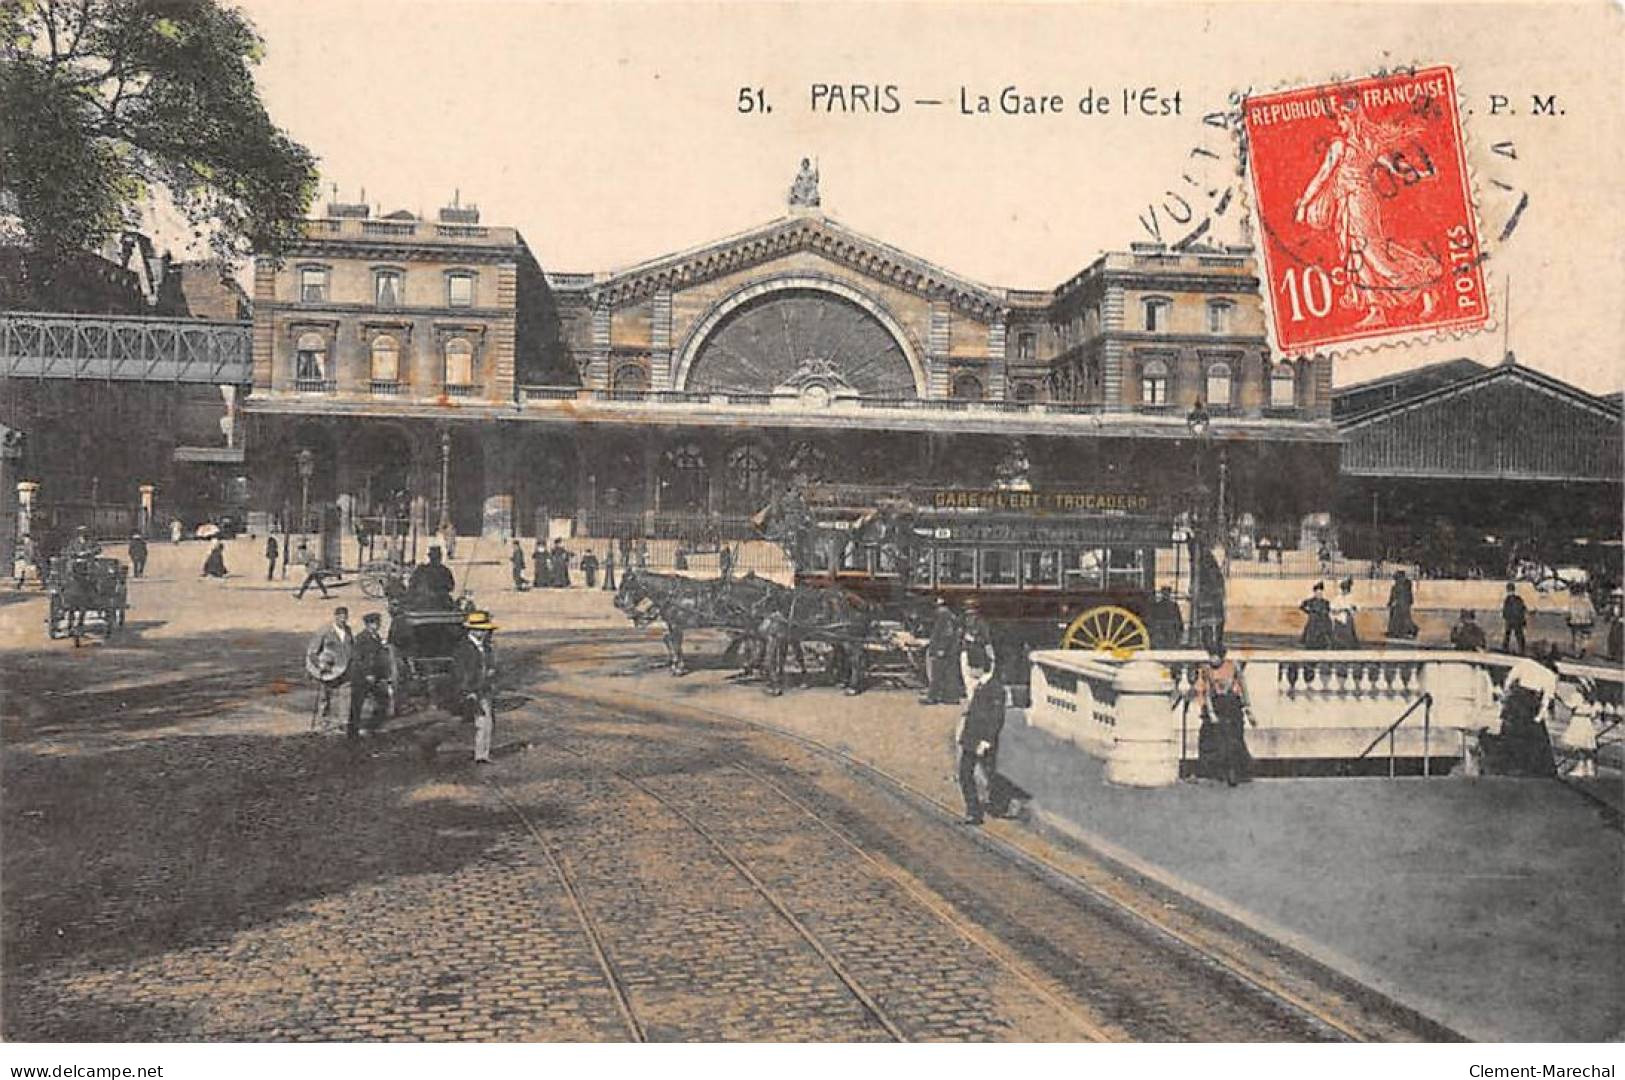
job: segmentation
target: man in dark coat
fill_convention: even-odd
[[[474,720],[475,731],[473,761],[489,765],[494,723],[494,698],[496,665],[491,636],[496,627],[487,612],[472,612],[465,621],[466,636],[454,647],[452,659],[464,705],[465,714]]]
[[[966,809],[965,824],[980,825],[984,819],[984,810],[976,779],[978,767],[991,788],[994,779],[997,744],[1003,727],[1006,699],[1004,687],[994,676],[991,654],[984,651],[980,657],[966,656],[966,669],[972,673],[974,684],[956,739],[958,754],[957,777]]]
[[[964,695],[958,660],[962,639],[962,626],[956,614],[944,598],[939,596],[926,650],[928,687],[926,695],[920,701],[924,704],[957,704]]]
[[[102,552],[101,546],[89,536],[88,526],[81,525],[76,528],[75,536],[66,547],[63,553],[71,560],[80,560],[91,559],[101,556]]]
[[[1452,627],[1450,638],[1453,647],[1459,651],[1487,651],[1487,640],[1484,630],[1477,622],[1474,612],[1469,609],[1462,609],[1460,614],[1458,623]]]
[[[148,557],[148,547],[144,538],[138,533],[133,533],[128,544],[128,553],[131,561],[133,577],[139,578],[143,576]]]
[[[449,610],[453,608],[452,594],[455,588],[455,581],[451,570],[443,564],[440,546],[436,545],[428,548],[427,562],[415,567],[408,581],[407,598],[408,606],[423,610]]]
[[[280,552],[278,543],[274,536],[268,535],[266,541],[264,554],[268,562],[267,581],[273,580]]]
[[[580,566],[585,580],[585,586],[590,589],[597,587],[597,573],[599,565],[596,555],[590,549],[581,556]]]
[[[1173,597],[1171,587],[1163,586],[1153,600],[1149,611],[1148,628],[1153,649],[1176,649],[1183,643],[1184,627],[1183,616],[1177,602]]]
[[[515,538],[512,542],[510,558],[514,591],[524,591],[527,587],[525,578],[526,566],[525,555],[519,540]]]
[[[1506,596],[1503,603],[1502,616],[1504,629],[1502,651],[1509,652],[1512,639],[1517,638],[1519,656],[1527,651],[1526,633],[1527,617],[1527,604],[1517,593],[1515,583],[1509,582],[1506,587]]]
[[[388,685],[389,673],[388,655],[380,633],[381,615],[375,611],[363,615],[363,629],[353,637],[349,669],[350,695],[346,737],[352,740],[369,735],[380,726],[380,715],[388,715],[389,705]],[[370,700],[375,703],[370,723],[364,721],[365,704]]]
[[[533,546],[532,555],[532,583],[534,588],[544,588],[552,585],[552,568],[544,538],[538,538]]]
[[[617,590],[617,583],[615,577],[616,564],[614,546],[609,544],[606,549],[606,554],[604,564],[604,573],[603,590],[613,592]]]

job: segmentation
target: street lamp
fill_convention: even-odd
[[[297,455],[297,468],[302,486],[301,519],[301,535],[308,533],[308,511],[310,483],[315,471],[314,453],[307,447],[300,449]]]
[[[449,470],[452,442],[450,430],[446,429],[441,432],[440,446],[441,450],[441,472],[440,511],[437,531],[444,536],[450,532],[451,524],[449,513]]]
[[[1190,617],[1185,625],[1186,645],[1199,642],[1198,611],[1202,601],[1203,573],[1202,549],[1207,543],[1205,537],[1208,509],[1206,505],[1205,460],[1210,451],[1211,439],[1211,418],[1199,399],[1186,418],[1189,430],[1198,443],[1195,465],[1196,471],[1196,504],[1191,517],[1189,530],[1178,530],[1178,535],[1191,545]]]

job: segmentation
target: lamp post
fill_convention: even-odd
[[[297,468],[302,488],[300,530],[302,538],[308,533],[308,512],[310,483],[315,471],[314,453],[306,446],[297,453]]]
[[[440,512],[436,530],[444,536],[452,529],[449,514],[449,471],[452,442],[451,434],[449,428],[442,431],[440,440],[441,458]]]
[[[1198,613],[1202,598],[1203,577],[1200,550],[1205,543],[1206,523],[1208,509],[1206,505],[1205,460],[1210,451],[1210,434],[1211,420],[1199,399],[1187,417],[1187,426],[1198,444],[1195,463],[1197,480],[1196,489],[1196,507],[1191,516],[1191,526],[1188,532],[1181,529],[1181,534],[1192,545],[1190,603],[1190,617],[1185,624],[1186,645],[1200,642]]]

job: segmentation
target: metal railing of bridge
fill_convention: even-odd
[[[252,381],[251,323],[136,316],[116,316],[0,311],[0,375],[11,377],[224,384],[246,385]]]

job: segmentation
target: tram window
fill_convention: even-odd
[[[1136,548],[1113,548],[1110,552],[1110,559],[1108,573],[1109,584],[1118,587],[1137,587],[1142,583],[1145,575],[1144,550]]]
[[[1073,552],[1069,558],[1066,571],[1067,585],[1074,588],[1081,587],[1099,588],[1105,584],[1106,562],[1107,552],[1103,549],[1085,549]]]
[[[983,549],[981,553],[981,585],[985,587],[1015,587],[1018,583],[1018,560],[1016,551],[1003,549]]]
[[[912,585],[926,587],[933,585],[933,552],[929,549],[917,550],[913,556]]]
[[[936,581],[937,585],[953,585],[974,586],[976,554],[973,549],[948,548],[937,550],[937,570]]]
[[[1027,588],[1054,587],[1060,585],[1060,566],[1059,553],[1053,550],[1029,550],[1021,552],[1022,584]]]
[[[882,545],[871,550],[873,572],[879,576],[896,576],[899,572],[897,551],[893,547]]]

